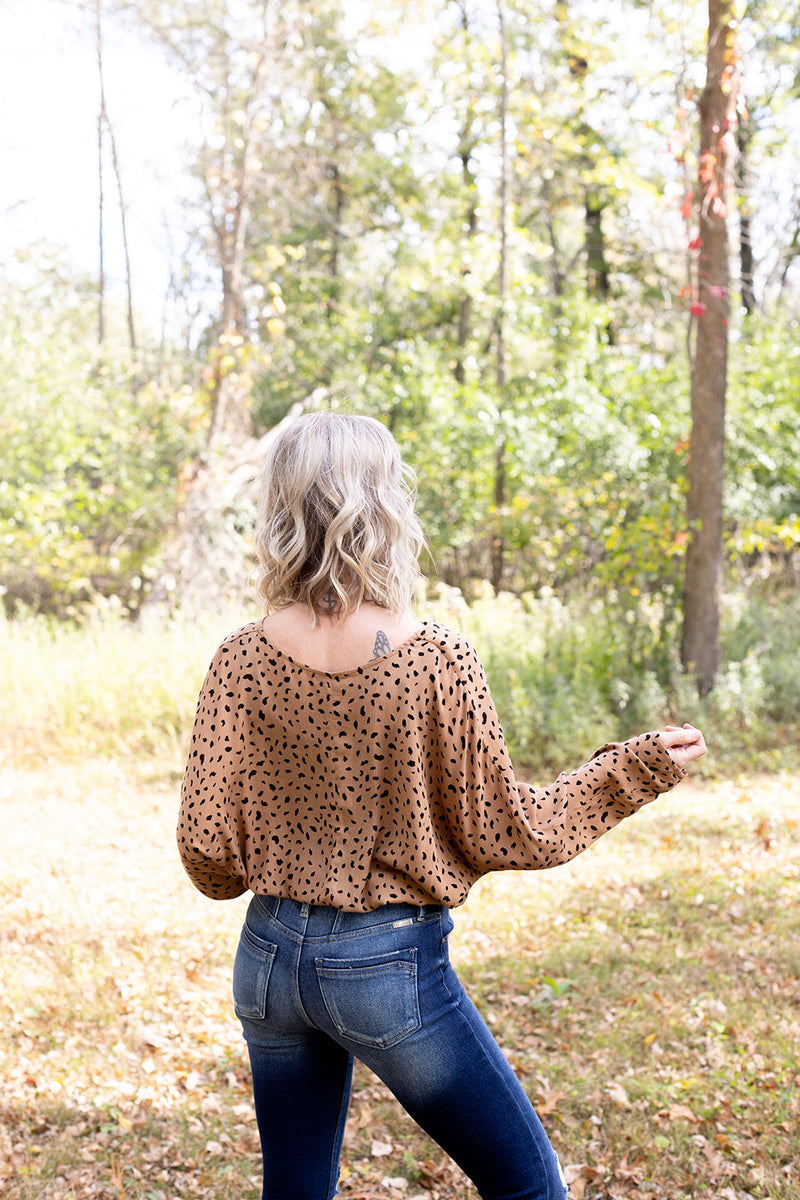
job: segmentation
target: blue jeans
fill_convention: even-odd
[[[415,1121],[456,1161],[485,1200],[564,1200],[567,1192],[556,1156],[529,1099],[448,962],[447,937],[453,926],[449,911],[438,906],[387,905],[365,914],[265,897],[252,898],[236,955],[233,980],[234,1003],[248,1046],[264,1165],[263,1200],[331,1200],[337,1190],[340,1154],[349,1100],[354,1057],[367,1065],[384,1082]]]

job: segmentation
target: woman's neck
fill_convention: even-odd
[[[369,601],[364,601],[341,622],[336,610],[318,615],[317,620],[306,603],[297,603],[267,616],[263,622],[263,629],[272,644],[296,660],[314,668],[332,673],[354,669],[390,652],[418,632],[422,625],[411,613],[400,616]]]

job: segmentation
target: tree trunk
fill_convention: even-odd
[[[588,295],[602,301],[608,301],[611,293],[611,281],[610,270],[606,256],[605,236],[602,223],[604,204],[600,195],[594,189],[586,192],[584,213],[587,268],[587,291]],[[606,336],[609,345],[615,345],[615,334],[613,324],[610,317],[606,324]]]
[[[727,222],[726,181],[734,144],[731,131],[735,121],[735,35],[731,0],[709,0],[707,80],[699,105],[700,123],[699,193],[700,205],[700,249],[696,300],[692,306],[696,336],[691,375],[691,443],[688,476],[687,516],[690,535],[685,566],[682,664],[694,676],[701,696],[712,690],[721,662],[720,620],[723,562],[723,510],[724,438],[729,306],[729,246]]]
[[[505,540],[502,532],[503,512],[507,497],[506,435],[504,425],[504,412],[506,401],[505,333],[508,266],[509,178],[507,134],[508,91],[508,60],[504,0],[498,0],[497,6],[501,47],[501,87],[500,120],[501,161],[499,231],[500,235],[500,257],[498,273],[498,302],[496,324],[496,366],[495,370],[499,424],[495,448],[494,502],[496,527],[492,535],[491,558],[492,586],[498,592],[502,586],[505,564]]]
[[[552,198],[552,189],[549,179],[543,178],[541,182],[541,186],[544,203],[545,222],[551,251],[550,260],[550,272],[551,288],[555,302],[555,311],[558,316],[561,312],[561,302],[565,289],[565,270],[556,230],[555,205]]]
[[[191,20],[173,25],[163,4],[147,5],[147,19],[156,38],[174,54],[203,97],[213,124],[214,139],[206,142],[198,157],[198,173],[205,191],[213,262],[222,280],[217,339],[210,345],[204,381],[210,409],[205,448],[196,459],[174,543],[169,547],[151,602],[194,611],[219,609],[245,593],[247,585],[247,535],[252,525],[253,509],[247,474],[255,443],[251,406],[253,349],[247,324],[247,251],[253,204],[258,198],[271,104],[271,93],[290,52],[270,27],[279,16],[279,0],[264,0],[258,5],[231,6],[223,0],[208,0],[206,36],[195,39]]]
[[[475,181],[471,160],[472,146],[469,140],[468,119],[462,134],[459,156],[462,166],[462,179],[468,199],[465,226],[467,245],[473,239],[477,225],[477,205]],[[464,384],[466,376],[464,360],[472,329],[472,296],[465,285],[459,301],[459,313],[457,337],[457,350],[454,376],[457,383]],[[461,269],[462,277],[465,281],[470,269],[464,262]]]
[[[740,117],[737,132],[737,148],[738,152],[736,178],[739,201],[740,257],[741,296],[743,308],[748,316],[757,309],[754,284],[754,260],[752,240],[752,213],[748,183],[748,162],[747,155],[752,134],[751,119]]]
[[[102,347],[105,340],[105,274],[104,217],[103,140],[105,105],[102,70],[101,0],[96,1],[96,48],[97,60],[100,73],[100,106],[97,122],[98,177],[98,250],[99,254],[98,267],[98,344]]]
[[[120,211],[121,233],[125,268],[127,320],[129,344],[132,353],[136,352],[136,340],[133,310],[131,264],[127,231],[127,207],[125,202],[115,136],[108,115],[106,114],[106,125],[109,135],[112,158],[112,163],[117,189],[118,200]]]
[[[470,98],[461,133],[458,155],[461,163],[461,177],[467,202],[464,226],[467,244],[473,239],[477,226],[477,196],[476,181],[472,163],[472,155],[475,143],[472,127],[475,113],[473,103]],[[472,329],[473,302],[469,289],[465,286],[460,296],[459,305],[456,358],[454,372],[455,381],[460,385],[464,384],[466,376],[464,360]],[[465,5],[461,10],[462,27],[465,33],[469,30],[469,16]],[[465,261],[460,269],[465,284],[470,269]]]
[[[587,290],[589,295],[598,299],[607,300],[610,294],[610,273],[605,254],[605,243],[602,225],[603,201],[596,192],[590,191],[585,196],[585,236],[587,271]]]
[[[214,173],[218,165],[212,160],[205,184],[222,281],[221,332],[218,345],[212,352],[212,385],[210,391],[210,420],[207,446],[209,450],[235,446],[252,436],[250,356],[251,352],[245,321],[245,257],[255,179],[253,164],[258,137],[256,114],[261,97],[268,64],[264,49],[254,52],[255,61],[248,86],[243,124],[234,131],[229,99],[221,116],[225,144],[219,176]],[[233,84],[229,81],[228,92],[233,93]],[[215,205],[220,212],[215,216]]]
[[[327,175],[331,183],[333,205],[332,206],[331,221],[330,286],[326,306],[326,319],[329,327],[338,314],[341,283],[341,250],[344,238],[343,229],[345,206],[345,197],[344,186],[338,162],[331,160],[327,167]],[[338,153],[338,145],[333,152]]]
[[[114,132],[108,113],[106,101],[102,29],[102,0],[96,0],[96,54],[100,91],[100,107],[98,119],[98,160],[100,193],[99,202],[100,271],[98,332],[100,344],[104,342],[105,330],[104,309],[105,299],[104,244],[103,212],[104,208],[103,177],[104,130],[108,133],[114,177],[116,182],[121,224],[121,231],[125,270],[128,333],[131,352],[135,354],[136,344],[133,312],[130,256],[127,232],[127,209],[124,198],[119,160]]]
[[[780,278],[779,299],[783,299],[784,293],[786,289],[788,273],[796,259],[800,256],[800,202],[795,201],[796,213],[796,225],[792,238],[783,255],[783,265]]]

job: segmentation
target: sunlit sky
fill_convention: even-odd
[[[98,266],[98,198],[97,127],[99,88],[93,15],[59,0],[0,0],[0,260],[5,261],[18,249],[37,242],[63,248],[66,260],[75,270],[96,275]],[[180,93],[180,77],[169,70],[159,52],[135,36],[122,34],[116,21],[106,20],[104,34],[107,107],[116,138],[127,205],[135,306],[152,322],[158,322],[168,281],[168,241],[164,226],[170,218],[174,233],[181,189],[185,187],[183,147],[190,121],[191,97]],[[105,180],[106,270],[110,288],[121,292],[124,275],[116,188],[107,154]]]

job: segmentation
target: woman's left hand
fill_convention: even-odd
[[[669,725],[660,734],[662,744],[677,765],[684,768],[692,761],[707,754],[707,749],[702,732],[686,722],[681,728]]]

